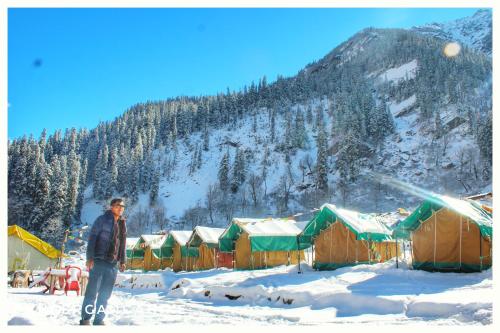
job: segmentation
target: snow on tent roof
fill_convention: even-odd
[[[175,231],[170,231],[169,233],[174,239],[174,240],[182,246],[185,246],[190,237],[192,233],[192,231],[181,231],[173,230]]]
[[[221,235],[224,231],[226,229],[222,228],[214,228],[202,226],[196,226],[191,236],[190,237],[189,242],[191,243],[196,235],[200,238],[203,243],[212,244],[218,244],[218,240]]]
[[[126,238],[126,249],[133,249],[139,240],[139,237],[135,237],[131,238]]]
[[[402,238],[408,238],[411,231],[416,230],[422,222],[426,220],[431,216],[433,212],[437,211],[443,208],[448,208],[463,216],[468,218],[478,226],[482,235],[486,237],[492,237],[492,216],[476,202],[454,198],[447,196],[434,194],[430,196],[394,229],[394,236]]]
[[[380,234],[384,234],[391,235],[391,230],[375,216],[341,208],[338,208],[334,205],[328,203],[323,205],[323,207],[327,207],[331,212],[336,212],[338,217],[348,224],[359,234],[368,233]]]
[[[334,205],[326,203],[322,205],[319,212],[307,225],[299,236],[299,240],[301,244],[312,244],[314,238],[336,221],[338,220],[349,228],[356,236],[357,240],[370,240],[379,242],[392,240],[392,230],[373,214],[365,214],[355,211],[339,208]]]
[[[239,218],[234,220],[242,229],[248,233],[250,237],[255,236],[296,236],[302,231],[303,225],[293,220],[281,219],[243,219]]]
[[[154,248],[159,248],[165,239],[165,235],[163,234],[159,234],[161,235],[141,235],[139,243],[144,243],[146,247],[147,246]]]
[[[156,238],[149,243],[149,247],[153,249],[157,249],[161,248],[161,247],[167,236],[168,235],[162,235],[161,237],[157,238]]]
[[[172,250],[175,245],[175,241],[180,245],[182,257],[191,256],[198,257],[198,248],[188,248],[187,244],[193,232],[191,231],[185,231],[173,230],[175,231],[170,231],[168,235],[164,240],[161,245],[162,251],[166,256],[172,256],[173,254]]]
[[[297,222],[291,219],[265,219],[243,218],[234,218],[229,226],[219,238],[219,250],[223,252],[230,252],[234,250],[234,241],[240,237],[241,233],[245,232],[249,234],[249,239],[252,252],[265,251],[290,251],[303,249],[307,247],[300,247],[297,241],[297,237],[301,232],[305,224],[304,222]]]

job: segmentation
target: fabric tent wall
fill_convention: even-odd
[[[402,249],[401,245],[397,245],[395,241],[389,241],[385,242],[374,242],[372,243],[372,247],[376,252],[375,258],[376,258],[378,262],[384,262],[392,258],[396,257],[396,255],[400,256],[402,253]],[[400,247],[396,251],[396,246]]]
[[[144,257],[140,258],[132,257],[134,258],[127,258],[127,264],[126,262],[127,269],[143,269],[144,267]]]
[[[142,246],[138,243],[131,249],[127,250],[127,259],[126,264],[128,269],[144,269],[145,265],[144,260],[145,253],[145,249],[140,247]]]
[[[143,269],[144,267],[144,250],[142,249],[134,248],[129,251],[130,256],[127,257],[127,262],[126,264],[128,269]]]
[[[282,265],[297,264],[299,260],[299,254],[300,256],[300,260],[304,260],[305,258],[303,250],[297,251],[298,250],[288,251],[264,251],[252,252],[248,233],[243,232],[237,240],[235,244],[235,269],[253,269],[264,268]]]
[[[160,258],[159,253],[155,253],[155,252],[152,248],[148,246],[149,247],[145,247],[144,252],[144,270],[151,271],[160,269]]]
[[[198,257],[192,256],[183,256],[182,259],[182,270],[187,271],[192,271],[196,270],[196,266],[198,259]]]
[[[181,271],[182,269],[182,262],[181,264],[182,259],[181,252],[181,248],[180,246],[176,241],[173,247],[173,256],[172,267],[175,272]]]
[[[233,259],[234,261],[233,253],[229,253],[217,251],[217,258],[218,264],[217,262],[217,267],[233,268]]]
[[[209,248],[206,243],[202,243],[199,247],[199,256],[196,261],[195,268],[195,269],[199,270],[203,270],[215,268],[217,263],[217,249],[215,248]]]
[[[314,268],[321,270],[335,269],[342,267],[365,263],[369,263],[382,262],[395,256],[396,252],[396,246],[395,242],[371,242],[364,240],[357,240],[353,232],[337,219],[337,220],[319,234],[314,240],[315,250],[315,255]]]
[[[19,269],[36,270],[44,270],[49,267],[54,267],[57,263],[57,258],[49,258],[39,251],[27,243],[17,237],[17,236],[12,235],[8,237],[8,271],[14,271]]]
[[[179,243],[175,242],[173,248],[172,267],[175,272],[181,271],[192,271],[195,269],[195,265],[198,258],[199,257],[183,256],[182,254],[181,245],[180,247]]]
[[[478,271],[491,267],[492,259],[491,243],[490,239],[481,236],[480,231],[477,225],[461,215],[452,210],[446,208],[442,208],[433,214],[426,220],[411,234],[412,244],[413,267],[416,269],[446,271],[458,271],[463,272]]]
[[[160,263],[159,265],[160,269],[171,268],[172,268],[173,262],[173,257],[161,257],[160,259]]]

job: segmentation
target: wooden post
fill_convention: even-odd
[[[55,281],[56,277],[52,274],[50,274],[50,282],[49,293],[53,295],[55,292]]]
[[[160,270],[164,269],[163,268],[163,254],[162,247],[160,247]]]
[[[482,263],[483,259],[482,246],[482,238],[481,231],[479,231],[479,240],[480,254],[480,258],[479,256],[480,262],[480,271],[482,271]]]
[[[236,259],[235,252],[236,252],[235,249],[235,245],[236,241],[234,240],[232,240],[232,267],[234,271],[235,267],[235,257]]]
[[[297,235],[296,239],[297,243],[298,262],[298,274],[299,274],[303,273],[301,271],[300,260],[301,262],[300,257],[300,247],[299,238]]]
[[[64,256],[65,244],[67,241],[68,236],[69,232],[69,229],[66,229],[65,232],[63,242],[61,248],[61,253],[59,258],[57,267],[60,268],[62,268],[62,260]]]
[[[188,269],[188,262],[189,250],[189,246],[187,246],[187,253],[185,263],[185,268],[187,272]],[[181,256],[182,254],[182,247],[181,249]]]
[[[398,238],[396,238],[396,268],[398,268]]]

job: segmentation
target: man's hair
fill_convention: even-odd
[[[124,202],[122,198],[113,198],[110,203],[110,206],[114,206],[116,204],[123,204]]]

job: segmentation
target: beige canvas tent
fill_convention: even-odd
[[[373,215],[364,214],[354,211],[339,208],[331,204],[324,204],[318,213],[308,224],[299,237],[301,243],[314,244],[314,268],[320,270],[327,270],[359,264],[367,264],[383,262],[396,256],[396,242],[391,238],[392,230]]]
[[[415,269],[438,271],[474,272],[489,268],[492,264],[492,215],[475,201],[458,199],[441,195],[433,194],[426,199],[413,213],[395,227],[394,236],[400,238],[411,240],[412,252],[412,264]]]
[[[190,238],[187,243],[190,248],[198,248],[198,255],[193,268],[196,270],[204,270],[218,267],[218,258],[219,254],[218,243],[219,238],[225,229],[221,228],[215,228],[200,226],[196,226],[192,233]]]
[[[61,252],[55,248],[24,229],[16,225],[8,226],[8,271],[23,270],[44,270],[50,267],[55,267],[61,254]]]
[[[297,236],[302,230],[306,223],[304,222],[299,222],[289,219],[264,219],[242,218],[234,218],[219,239],[219,249],[223,252],[233,252],[234,256],[235,269],[252,269],[265,268],[282,265],[296,264],[305,259],[303,249],[308,247],[300,247],[297,240]]]
[[[162,251],[164,258],[169,258],[172,262],[172,269],[175,271],[190,271],[194,270],[198,255],[198,248],[190,248],[187,243],[193,231],[182,231],[174,230],[169,232],[169,233],[162,245]]]
[[[157,235],[141,235],[138,242],[139,247],[144,250],[144,254],[143,269],[147,271],[156,270],[160,269],[161,263],[161,245],[165,242],[166,235],[162,234]]]

